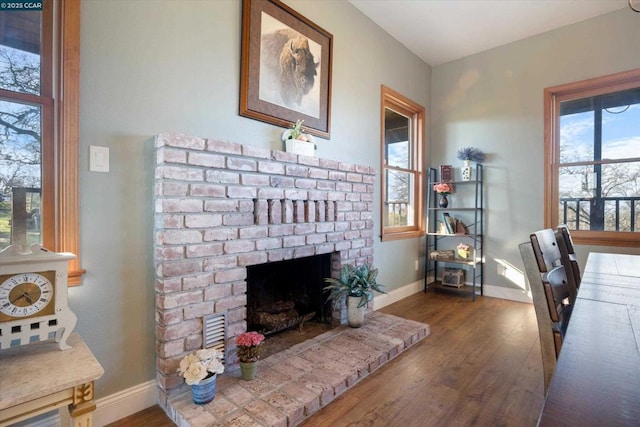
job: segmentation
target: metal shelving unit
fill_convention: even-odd
[[[442,208],[438,206],[438,196],[433,190],[433,185],[439,182],[437,170],[429,167],[427,178],[427,224],[425,260],[424,291],[433,286],[436,290],[469,293],[474,301],[478,289],[483,296],[483,274],[484,260],[483,235],[484,231],[483,186],[483,168],[482,164],[477,164],[475,170],[475,178],[469,181],[452,181],[456,195],[454,199],[459,206]],[[442,213],[454,215],[466,225],[465,233],[441,233]],[[445,269],[458,267],[464,270],[465,277],[462,285],[442,283],[442,279]],[[457,243],[467,243],[473,251],[472,258],[464,259],[457,256],[456,251]],[[453,251],[454,256],[443,258],[432,258],[432,254],[443,249]]]

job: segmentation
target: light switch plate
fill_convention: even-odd
[[[90,146],[89,170],[95,172],[109,172],[109,148],[100,146]]]

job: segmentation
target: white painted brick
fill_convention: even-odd
[[[188,158],[188,163],[192,165],[202,166],[216,168],[223,168],[225,165],[225,157],[221,155],[207,153],[201,152],[190,152]]]

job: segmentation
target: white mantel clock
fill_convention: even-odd
[[[35,341],[43,341],[54,338],[62,351],[71,348],[66,342],[76,324],[77,318],[69,308],[67,302],[67,285],[68,261],[75,258],[75,254],[51,252],[37,244],[24,252],[21,246],[13,245],[0,252],[0,349],[23,345]]]

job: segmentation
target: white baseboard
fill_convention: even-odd
[[[488,285],[484,284],[484,295],[486,296],[504,299],[519,302],[528,303],[532,303],[531,294],[523,290],[492,285]]]
[[[394,303],[415,293],[423,291],[423,281],[419,280],[396,289],[392,290],[387,294],[379,294],[374,297],[374,310],[377,310],[387,305]],[[531,294],[526,291],[517,289],[485,284],[483,288],[483,292],[485,296],[504,299],[519,302],[532,303]]]
[[[133,414],[154,405],[158,402],[158,388],[156,380],[154,379],[102,398],[96,400],[96,410],[94,414],[94,426],[101,427]]]
[[[377,310],[388,305],[396,302],[411,295],[423,290],[423,282],[424,281],[420,280],[389,291],[387,294],[379,294],[374,297],[374,310]]]

